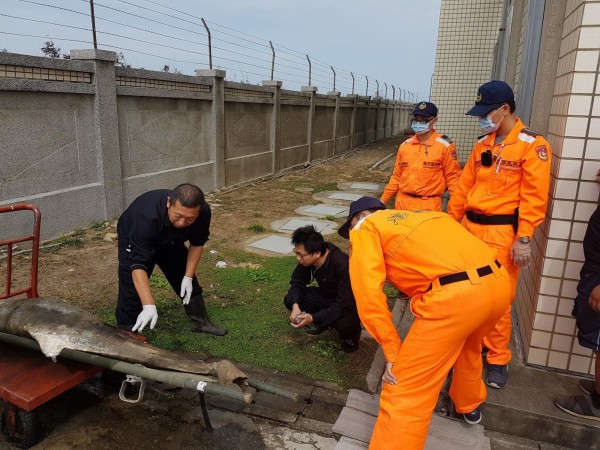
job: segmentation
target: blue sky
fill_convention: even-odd
[[[401,89],[413,92],[417,100],[427,99],[434,66],[440,4],[440,0],[230,0],[212,1],[186,0],[94,0],[99,47],[124,53],[126,62],[133,67],[160,70],[166,65],[191,76],[196,68],[208,68],[207,36],[200,20],[202,16],[211,30],[213,67],[225,68],[229,80],[256,83],[270,78],[271,58],[270,39],[275,47],[275,79],[283,80],[283,88],[296,89],[309,83],[307,54],[311,61],[311,84],[317,86],[319,94],[333,90],[333,71],[336,72],[336,90],[348,95],[352,89],[351,71],[355,78],[354,92],[364,95],[367,88],[365,75],[369,80],[368,95],[375,95],[378,80],[380,95],[384,95],[387,82],[388,98],[392,98],[394,85],[397,99]],[[45,40],[51,39],[64,53],[73,48],[91,48],[89,0],[3,0],[0,12],[0,47],[15,53],[42,55],[40,48]]]

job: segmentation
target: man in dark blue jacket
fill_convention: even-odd
[[[580,417],[595,420],[600,420],[600,203],[589,221],[583,243],[584,257],[584,263],[580,273],[580,279],[577,289],[578,294],[573,309],[572,315],[575,316],[578,330],[578,339],[581,346],[592,350],[595,354],[595,380],[580,380],[580,388],[590,396],[575,396],[555,402],[557,406],[567,413]],[[600,185],[600,169],[597,174],[596,180]]]
[[[209,320],[202,294],[202,289],[198,282],[195,272],[210,234],[211,211],[200,188],[191,184],[182,184],[171,190],[156,190],[150,191],[136,198],[121,216],[118,223],[119,292],[115,315],[119,328],[140,333],[148,324],[152,330],[158,319],[158,313],[150,288],[149,279],[155,266],[158,265],[176,293],[181,297],[187,315],[196,323],[195,330],[221,336],[227,333],[227,330],[213,325]],[[184,244],[189,240],[189,250]]]
[[[319,334],[329,327],[335,328],[342,340],[341,349],[347,353],[355,351],[358,347],[361,330],[360,322],[350,282],[348,256],[332,243],[326,243],[322,235],[311,225],[295,229],[292,240],[298,264],[291,277],[289,290],[284,299],[285,306],[291,311],[290,320],[293,327],[298,328],[306,326],[308,334],[314,335]],[[315,280],[319,286],[309,286]]]

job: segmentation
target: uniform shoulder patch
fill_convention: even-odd
[[[533,137],[541,136],[540,135],[540,134],[533,130],[529,128],[525,127],[526,128],[521,129],[521,132]]]
[[[449,143],[452,144],[453,142],[448,136],[444,134],[445,135],[441,135],[441,138],[445,140]]]
[[[538,158],[543,161],[548,161],[548,151],[545,145],[541,145],[541,146],[536,147],[535,151],[536,151]]]

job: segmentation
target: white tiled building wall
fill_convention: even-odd
[[[446,134],[455,142],[461,163],[465,163],[481,130],[475,119],[464,114],[474,105],[478,87],[489,79],[493,62],[494,48],[501,23],[503,0],[442,0],[439,23],[439,27],[432,95],[432,102],[438,106],[439,116],[436,128],[441,134]]]
[[[534,309],[528,308],[521,303],[518,312],[524,323],[521,327],[528,363],[592,375],[594,370],[593,352],[577,343],[575,321],[571,313],[583,257],[582,242],[589,218],[598,205],[600,186],[594,182],[596,173],[600,167],[600,82],[598,74],[600,61],[600,1],[571,0],[567,2],[549,127],[547,137],[553,149],[553,162],[550,194],[549,217],[540,228],[537,242],[545,242],[545,248],[538,259],[540,273],[538,290],[532,276],[523,276],[519,286],[519,296],[526,297],[531,293],[538,298]]]
[[[546,136],[553,149],[552,173],[547,216],[534,235],[534,264],[528,269],[521,271],[516,299],[514,304],[527,362],[535,365],[584,374],[594,374],[594,356],[592,351],[581,347],[577,342],[575,321],[571,314],[583,258],[582,242],[589,218],[599,203],[600,187],[594,180],[600,165],[600,0],[567,0],[563,5],[565,9],[550,115],[544,118],[534,116],[541,113],[533,109],[532,116],[540,123],[547,119],[548,129]],[[440,108],[439,131],[449,134],[457,143],[461,163],[467,159],[478,131],[476,122],[463,115],[472,105],[477,87],[491,77],[498,28],[502,22],[503,2],[491,0],[472,2],[464,0],[442,0],[442,5],[432,100]],[[523,59],[530,2],[525,0],[522,10],[523,17],[514,19],[512,26],[519,27],[516,66],[506,79],[518,94],[520,79],[526,64],[537,64]],[[547,84],[548,80],[537,79],[538,84]],[[488,36],[481,37],[484,28]],[[554,8],[562,3],[552,2]],[[470,58],[460,59],[470,54]]]

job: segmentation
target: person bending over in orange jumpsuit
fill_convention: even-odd
[[[547,141],[537,133],[526,127],[519,118],[514,115],[515,107],[513,90],[504,81],[492,81],[482,85],[479,89],[475,105],[466,115],[479,116],[479,123],[485,133],[476,143],[462,173],[456,188],[448,204],[448,213],[463,224],[469,231],[492,247],[498,249],[498,260],[507,270],[511,279],[513,299],[516,291],[519,268],[528,266],[531,259],[531,241],[535,228],[544,220],[548,196],[551,161],[551,150]],[[488,369],[486,383],[493,388],[502,388],[508,383],[508,363],[512,357],[509,348],[511,332],[511,308],[509,307],[492,332],[482,342],[489,350],[487,355]]]
[[[434,128],[437,121],[438,108],[432,103],[422,102],[415,106],[411,128],[415,131],[415,135],[407,139],[399,146],[393,173],[381,197],[381,201],[385,204],[396,194],[395,209],[442,211],[441,195],[448,189],[452,195],[461,171],[454,143],[447,136],[439,134]]]
[[[424,448],[430,421],[440,390],[450,370],[454,366],[450,395],[457,411],[472,425],[481,421],[480,404],[486,399],[486,389],[482,379],[481,339],[490,331],[509,305],[511,288],[507,272],[495,259],[496,252],[443,212],[425,211],[389,210],[376,198],[362,197],[351,204],[348,219],[337,233],[350,240],[350,278],[361,322],[381,346],[386,360],[379,412],[369,448],[373,450],[403,449],[412,450]],[[386,279],[403,292],[411,296],[411,307],[415,320],[403,344],[397,334],[383,289]]]

